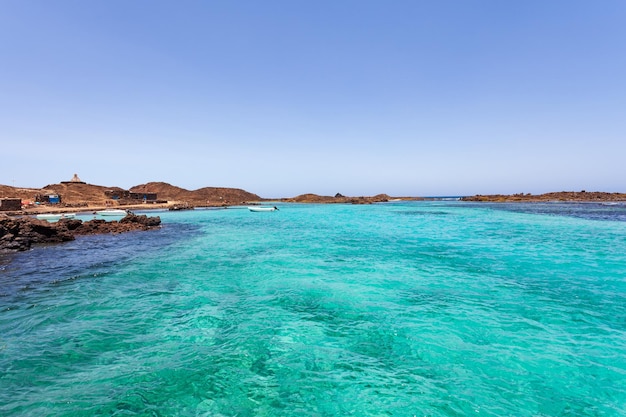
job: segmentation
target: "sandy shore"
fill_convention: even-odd
[[[142,203],[131,205],[116,205],[94,204],[89,204],[85,206],[71,207],[63,206],[63,207],[46,204],[44,205],[36,205],[25,208],[21,210],[11,211],[4,211],[0,212],[6,215],[13,216],[18,216],[44,214],[71,213],[91,213],[102,210],[111,209],[116,209],[136,211],[159,210],[167,210],[174,207],[185,207],[187,203],[176,201],[169,201],[166,203]],[[210,207],[213,208],[228,207],[228,204],[220,203],[213,204],[199,205],[192,206],[196,208]],[[251,202],[246,204],[256,204]]]
[[[44,214],[67,213],[91,213],[102,210],[111,209],[118,209],[135,211],[142,210],[158,210],[167,209],[171,207],[174,203],[161,203],[159,204],[142,204],[118,206],[96,205],[92,205],[77,207],[57,207],[46,205],[35,206],[26,208],[19,211],[7,211],[2,213],[9,215],[31,215]]]

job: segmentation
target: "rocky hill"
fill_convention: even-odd
[[[134,202],[126,200],[111,201],[111,195],[116,194],[121,195],[126,191],[119,187],[111,186],[104,186],[82,183],[63,182],[58,184],[51,184],[41,188],[22,188],[0,185],[0,198],[19,198],[25,201],[35,201],[37,195],[59,194],[62,200],[59,206],[69,207],[103,206],[109,204],[130,204]],[[193,206],[213,206],[232,205],[261,200],[258,195],[240,189],[217,187],[207,187],[192,191],[161,182],[152,182],[132,187],[129,191],[139,193],[156,193],[159,201],[176,203],[183,202]]]
[[[44,187],[43,190],[47,193],[53,192],[62,196],[62,202],[66,204],[80,205],[81,203],[94,204],[96,205],[105,203],[108,198],[105,193],[107,191],[123,191],[123,189],[119,187],[110,187],[81,183],[62,183],[58,184],[51,184]]]
[[[292,198],[287,198],[280,200],[286,202],[311,203],[323,203],[327,204],[331,203],[356,204],[368,204],[380,202],[387,202],[392,198],[385,194],[381,194],[371,197],[347,197],[337,193],[335,196],[322,196],[308,193],[310,194],[305,194]]]
[[[45,192],[45,190],[36,188],[25,188],[13,187],[5,185],[0,185],[0,198],[19,198],[23,200],[33,200],[35,195],[40,194]]]
[[[134,186],[129,191],[136,193],[157,193],[159,199],[171,201],[186,202],[192,205],[231,205],[262,200],[259,196],[241,189],[217,187],[206,187],[191,191],[163,182],[150,182],[150,183]]]

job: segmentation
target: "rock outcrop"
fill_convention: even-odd
[[[29,218],[18,218],[3,216],[0,219],[0,251],[8,252],[28,250],[33,244],[48,243],[58,243],[73,240],[74,236],[64,224],[50,223],[44,220],[40,220]]]
[[[281,199],[281,201],[286,202],[309,203],[324,203],[329,204],[333,203],[340,204],[369,204],[389,201],[391,197],[385,194],[381,194],[370,197],[346,197],[339,193],[334,196],[322,196],[314,194],[305,194],[292,198]]]
[[[76,219],[63,219],[55,223],[50,223],[44,220],[40,220],[28,217],[19,218],[0,215],[0,252],[12,252],[29,250],[34,244],[44,244],[64,242],[74,240],[75,236],[112,233],[120,233],[139,230],[147,230],[158,228],[161,222],[160,217],[149,217],[145,215],[128,214],[127,216],[118,221],[108,221],[96,219],[84,222]]]
[[[258,201],[262,199],[259,196],[241,189],[218,187],[206,187],[191,191],[163,182],[153,182],[135,186],[130,189],[131,192],[140,193],[157,193],[159,199],[174,201],[185,202],[190,205],[197,206],[223,206],[240,204],[252,201]]]

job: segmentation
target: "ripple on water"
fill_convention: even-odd
[[[575,213],[552,211],[442,202],[362,206],[286,206],[270,216],[252,216],[244,209],[163,214],[164,228],[153,233],[90,237],[13,256],[0,270],[0,415],[181,415],[232,416],[281,415],[326,416],[344,415],[515,416],[563,415],[598,416],[621,415],[626,403],[626,305],[622,302],[626,289],[626,227],[620,219],[600,221]]]

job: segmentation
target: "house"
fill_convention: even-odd
[[[140,193],[130,192],[129,198],[135,200],[148,201],[152,202],[157,200],[157,193]]]
[[[22,205],[21,203],[21,199],[19,198],[0,198],[0,211],[12,211],[21,210]]]
[[[57,204],[61,203],[61,196],[58,194],[37,194],[35,197],[35,201],[38,203],[42,203]]]
[[[129,192],[124,190],[105,190],[104,193],[107,198],[113,200],[120,200],[129,198]]]

